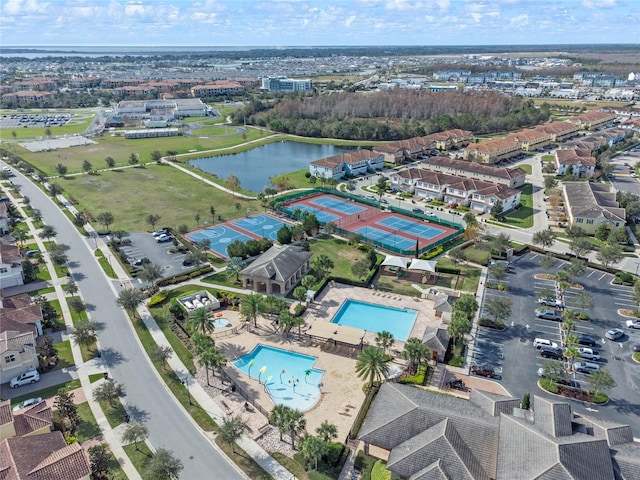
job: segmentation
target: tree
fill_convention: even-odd
[[[226,363],[226,359],[222,353],[213,346],[210,346],[198,354],[197,361],[200,366],[205,368],[207,379],[207,383],[209,386],[209,368],[213,371],[215,377],[215,369],[221,369]]]
[[[277,241],[282,245],[286,245],[292,242],[292,230],[289,226],[285,225],[283,225],[277,232]]]
[[[163,277],[163,268],[159,265],[151,263],[145,263],[141,269],[138,274],[138,278],[142,280],[151,284],[155,289],[157,280]]]
[[[501,200],[497,200],[493,205],[490,210],[490,215],[496,220],[500,222],[504,221],[505,218],[503,202]]]
[[[66,175],[68,169],[66,165],[59,163],[57,165],[56,163],[55,169],[58,174],[62,176]]]
[[[238,282],[239,280],[240,273],[244,268],[244,260],[240,257],[232,257],[226,268],[226,272],[228,276],[235,276],[235,281]]]
[[[145,472],[147,478],[154,478],[158,480],[178,480],[180,473],[184,467],[182,461],[177,458],[169,451],[160,447],[149,461]]]
[[[91,479],[100,479],[107,478],[110,471],[110,455],[107,449],[107,444],[103,443],[89,447],[88,450],[91,472]]]
[[[586,269],[586,263],[582,260],[574,258],[562,269],[568,273],[568,279],[570,278],[574,279],[582,276]]]
[[[524,394],[520,404],[520,408],[524,410],[529,410],[530,406],[530,392],[529,394],[528,392]]]
[[[155,163],[160,163],[161,161],[162,155],[160,151],[155,150],[151,152],[150,156],[151,160],[157,162]]]
[[[151,359],[155,362],[161,363],[164,371],[166,369],[166,363],[173,353],[173,351],[171,347],[167,345],[158,345],[151,351],[150,355]]]
[[[112,157],[108,156],[105,158],[105,162],[108,169],[110,169],[114,168],[115,164],[115,160]]]
[[[161,218],[162,217],[158,214],[159,215],[153,214],[148,214],[145,218],[146,223],[147,223],[151,226],[152,230],[155,230],[155,227]]]
[[[86,306],[82,300],[78,297],[73,297],[69,299],[68,298],[67,302],[70,308],[77,313],[82,317],[82,313],[86,311]]]
[[[311,435],[305,435],[300,441],[300,449],[302,455],[307,462],[313,462],[314,466],[314,470],[318,471],[318,460],[322,458],[322,456],[326,454],[327,448],[327,444],[318,437]]]
[[[547,360],[542,363],[543,372],[543,376],[556,383],[562,382],[563,383],[567,382],[569,379],[565,366],[563,362],[559,360]]]
[[[191,332],[198,332],[204,335],[208,336],[215,328],[214,321],[210,313],[206,308],[202,307],[197,309],[193,311],[189,317],[188,324]]]
[[[88,349],[93,345],[94,345],[97,339],[96,325],[90,321],[82,319],[78,322],[73,330],[70,335],[74,342],[78,345],[83,346]]]
[[[129,164],[132,165],[137,165],[139,161],[139,155],[136,153],[131,153],[129,157]]]
[[[230,174],[227,179],[227,183],[231,189],[232,190],[232,194],[235,198],[235,193],[240,187],[240,181],[236,175]]]
[[[97,221],[104,226],[107,231],[109,231],[109,227],[114,221],[114,217],[112,213],[108,211],[106,211],[98,214],[96,218]]]
[[[469,319],[466,314],[462,311],[458,310],[453,310],[450,323],[447,329],[448,334],[457,342],[460,339],[466,334],[469,334],[471,331],[472,325]]]
[[[477,219],[474,213],[470,212],[466,212],[463,217],[463,221],[464,221],[466,226],[468,227],[477,224]]]
[[[356,278],[361,279],[365,277],[370,271],[369,261],[366,259],[360,259],[351,264],[351,270],[352,273]]]
[[[548,248],[552,246],[555,242],[555,237],[550,229],[542,230],[535,233],[532,238],[533,243],[541,245],[544,248]]]
[[[491,238],[490,242],[490,246],[491,250],[499,255],[501,255],[507,251],[510,247],[510,235],[506,233],[499,233],[499,234]]]
[[[382,331],[377,333],[375,340],[376,346],[381,349],[382,347],[383,355],[386,355],[386,350],[393,345],[395,340],[393,334],[387,331]]]
[[[68,257],[66,253],[66,245],[62,244],[52,244],[49,249],[49,256],[51,260],[55,265],[62,266],[66,264],[68,260]]]
[[[330,221],[330,222],[325,223],[324,228],[325,232],[330,235],[334,234],[337,228],[337,226],[335,222]]]
[[[144,301],[144,297],[143,293],[139,290],[134,288],[125,289],[120,292],[117,300],[116,301],[118,305],[126,310],[129,314],[135,318],[137,318],[137,309]]]
[[[44,225],[41,230],[39,234],[39,237],[48,241],[52,238],[56,237],[57,236],[57,232],[55,228],[53,226],[49,225]]]
[[[413,373],[417,372],[418,369],[423,360],[427,359],[429,355],[429,349],[421,340],[415,337],[411,337],[405,343],[405,347],[402,353],[403,358],[409,362],[409,370]]]
[[[319,437],[325,442],[329,442],[334,439],[338,437],[337,428],[334,424],[332,424],[325,420],[321,424],[320,426],[316,428],[316,432]]]
[[[582,257],[590,251],[593,250],[593,247],[589,240],[585,237],[576,237],[571,240],[569,247],[575,254],[578,257]]]
[[[592,296],[586,292],[583,291],[575,295],[574,299],[577,306],[582,310],[588,311],[592,309],[594,304],[594,300]]]
[[[605,268],[609,268],[613,264],[620,262],[624,258],[623,254],[622,249],[619,244],[610,244],[608,243],[603,245],[597,253],[596,258]]]
[[[320,224],[315,214],[308,214],[304,216],[302,223],[302,227],[307,236],[311,237],[318,233],[320,228]]]
[[[311,264],[313,269],[317,274],[318,278],[324,278],[333,267],[334,269],[334,264],[332,260],[328,256],[324,254],[320,254],[313,258]]]
[[[463,311],[466,315],[469,320],[474,316],[479,307],[478,303],[474,295],[468,294],[462,294],[458,299],[453,302],[453,309],[456,310]]]
[[[149,432],[146,426],[142,424],[138,423],[131,423],[126,426],[122,434],[121,440],[123,444],[127,444],[134,443],[134,447],[136,451],[139,451],[138,442],[143,442],[149,437]]]
[[[54,345],[52,337],[46,334],[41,337],[40,343],[39,341],[40,354],[45,357],[51,357],[55,356],[58,352]]]
[[[552,254],[548,253],[546,254],[540,258],[540,266],[544,269],[545,273],[549,273],[556,263],[556,259],[555,258]]]
[[[283,441],[283,434],[288,432],[288,427],[289,419],[293,410],[292,408],[285,405],[279,404],[274,407],[271,412],[269,416],[269,421],[278,428],[280,436],[280,441]]]
[[[599,370],[591,373],[589,377],[589,381],[593,389],[594,397],[603,390],[607,390],[616,386],[616,383],[608,370],[601,368]]]
[[[380,382],[383,376],[387,375],[389,371],[389,366],[386,364],[383,352],[375,347],[370,346],[366,347],[358,354],[355,368],[358,378],[368,381],[368,387],[370,388],[374,382]]]
[[[291,440],[292,444],[292,448],[295,449],[295,441],[296,437],[304,433],[306,429],[306,420],[304,417],[303,413],[297,410],[293,410],[289,419],[289,433]]]
[[[510,299],[505,297],[496,297],[492,296],[484,302],[484,309],[487,314],[493,317],[496,323],[506,320],[510,316],[511,312],[511,306],[512,304]]]
[[[293,297],[301,303],[306,300],[306,295],[307,289],[303,286],[299,286],[294,289],[293,293]]]
[[[78,413],[77,408],[74,402],[74,393],[61,391],[55,398],[54,405],[59,415],[64,418],[70,432],[74,434],[81,421],[81,419]]]
[[[380,175],[377,180],[376,186],[378,194],[379,199],[379,203],[380,201],[384,192],[386,191],[387,185],[387,178],[382,175]]]
[[[264,308],[264,300],[261,294],[250,294],[244,298],[241,304],[240,311],[240,316],[248,322],[253,321],[256,328],[257,328],[257,318],[262,312]]]
[[[489,277],[499,281],[503,280],[507,275],[508,271],[508,267],[503,264],[494,264],[490,265],[488,269]]]
[[[571,239],[583,237],[586,237],[586,233],[584,229],[583,230],[580,226],[573,224],[568,226],[565,230],[567,236]]]
[[[248,428],[247,423],[238,416],[233,416],[231,417],[224,417],[218,431],[218,435],[221,441],[228,444],[232,447],[232,452],[235,453],[235,443],[241,438],[243,434]]]
[[[460,248],[454,248],[450,250],[449,249],[448,255],[452,262],[456,264],[458,264],[462,263],[466,261],[466,257],[464,251]]]
[[[125,396],[126,396],[126,391],[124,385],[121,384],[112,379],[107,379],[93,388],[93,397],[96,402],[107,402],[112,409],[115,408],[115,404],[116,400]]]
[[[300,284],[307,290],[311,289],[317,282],[317,279],[312,275],[305,275],[301,280]]]
[[[544,178],[544,187],[546,190],[550,190],[556,187],[557,183],[557,181],[555,177],[550,175],[545,175]]]
[[[560,329],[564,334],[565,338],[565,344],[569,345],[570,341],[574,339],[576,340],[575,343],[577,343],[577,338],[576,338],[568,339],[571,333],[576,327],[576,323],[573,319],[567,318],[563,320]]]
[[[80,212],[77,212],[74,216],[72,220],[73,224],[78,227],[82,227],[87,223],[87,219],[84,213]]]

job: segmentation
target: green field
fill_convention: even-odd
[[[63,189],[68,199],[74,203],[79,210],[87,210],[95,218],[100,212],[109,211],[114,215],[115,223],[108,228],[112,230],[145,231],[151,228],[144,220],[148,214],[161,215],[160,224],[175,227],[185,223],[191,230],[197,227],[195,216],[200,215],[200,227],[205,220],[211,224],[210,206],[214,205],[216,212],[216,224],[218,215],[227,220],[244,216],[248,207],[253,213],[264,211],[259,202],[236,198],[177,170],[168,165],[149,164],[144,168],[129,168],[118,171],[108,171],[95,175],[85,175],[61,178],[56,181]]]

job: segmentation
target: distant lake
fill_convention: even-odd
[[[263,191],[265,187],[273,187],[269,178],[308,167],[309,162],[351,151],[354,147],[341,147],[330,145],[322,145],[293,142],[275,142],[238,154],[210,157],[189,161],[189,164],[206,172],[214,174],[222,179],[226,179],[232,174],[239,178],[242,188],[258,193]]]

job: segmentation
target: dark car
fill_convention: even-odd
[[[593,347],[597,345],[597,340],[587,335],[581,334],[577,336],[578,340],[578,344],[587,346],[592,347]]]
[[[493,367],[488,365],[480,365],[482,366],[473,365],[471,368],[471,372],[475,374],[476,375],[483,376],[488,378],[492,378],[495,377],[495,371]]]
[[[454,376],[451,377],[450,377],[446,380],[445,384],[448,388],[461,390],[465,390],[465,386],[464,382],[460,379],[459,379]]]
[[[543,357],[549,359],[562,360],[563,358],[562,352],[561,350],[546,346],[541,346],[539,350],[539,354]]]
[[[413,208],[412,211],[414,213],[421,214],[425,215],[423,214],[425,213],[423,209],[416,207],[417,208]]]
[[[633,347],[633,351],[636,352],[640,352],[640,344],[635,344]]]

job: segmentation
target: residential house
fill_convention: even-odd
[[[395,165],[401,164],[404,159],[404,151],[402,147],[397,143],[391,143],[389,144],[385,144],[377,145],[373,147],[373,152],[382,154],[384,162],[388,163],[397,164]]]
[[[438,132],[422,137],[426,140],[428,144],[434,143],[435,148],[439,150],[449,150],[455,148],[462,148],[469,144],[473,140],[472,132],[460,129],[452,129],[449,130]]]
[[[393,478],[429,480],[442,479],[471,480],[528,480],[547,478],[574,480],[603,480],[636,478],[640,467],[640,443],[634,441],[630,426],[602,422],[572,413],[569,403],[533,396],[531,410],[520,410],[519,399],[473,389],[469,400],[427,391],[406,385],[386,382],[381,387],[369,410],[360,432],[365,452],[386,461]]]
[[[392,190],[399,191],[406,193],[414,193],[416,184],[420,180],[430,175],[430,172],[424,169],[412,167],[401,170],[389,174],[390,187]]]
[[[40,479],[55,480],[89,480],[91,472],[89,457],[77,441],[68,445],[61,431],[55,431],[38,435],[20,436],[5,439],[0,444],[0,457],[3,461],[0,467],[1,478],[20,480]]]
[[[420,164],[421,168],[467,178],[471,178],[494,183],[501,183],[514,189],[525,184],[526,178],[526,171],[520,167],[512,168],[501,167],[462,160],[453,159],[446,156],[436,156],[423,159]]]
[[[325,158],[310,162],[309,171],[312,175],[318,178],[327,178],[340,179],[346,175],[350,175],[354,176],[383,169],[384,163],[384,157],[383,153],[373,152],[365,149],[361,149],[353,152],[345,153]]]
[[[280,246],[274,245],[240,272],[242,279],[243,288],[250,289],[254,291],[269,294],[279,294],[284,295],[292,289],[311,268],[310,261],[312,254],[297,246],[291,245]]]
[[[337,180],[341,178],[345,175],[345,169],[344,164],[339,156],[335,156],[333,157],[328,157],[310,162],[309,169],[310,174],[318,178],[333,179]]]
[[[593,111],[581,114],[568,119],[568,121],[577,125],[580,129],[587,130],[592,130],[613,123],[616,117],[614,113],[599,111]]]
[[[569,174],[581,178],[589,178],[595,176],[596,160],[591,154],[591,151],[587,149],[559,149],[555,151],[555,162],[558,175],[565,175]]]
[[[563,188],[570,224],[579,226],[589,234],[594,234],[598,227],[604,223],[612,229],[626,225],[626,216],[624,208],[620,208],[616,198],[615,192],[610,191],[609,185],[601,183],[589,182],[563,182]]]
[[[463,156],[464,160],[474,160],[491,164],[497,163],[502,160],[509,159],[518,155],[521,153],[521,143],[513,138],[492,138],[494,139],[485,140],[475,143],[470,144],[465,148]]]
[[[0,202],[0,235],[3,235],[9,233],[9,216],[8,211],[7,202]]]
[[[17,436],[22,437],[37,435],[51,432],[53,425],[52,414],[52,410],[44,400],[40,402],[15,412],[12,409],[10,400],[0,402],[0,439],[15,437]],[[2,468],[0,465],[0,478],[7,478],[2,476]]]
[[[536,128],[541,129],[551,135],[551,141],[556,142],[562,142],[571,138],[577,135],[579,130],[577,126],[570,122],[560,121],[552,122],[542,125]]]
[[[0,291],[0,332],[7,330],[14,330],[20,332],[30,332],[36,337],[43,335],[43,329],[42,325],[43,319],[43,315],[41,306],[34,303],[28,294],[21,294],[5,298],[3,298]]]
[[[38,368],[39,364],[35,338],[32,332],[21,333],[16,331],[3,330],[0,334],[0,376],[3,382],[9,381],[12,378],[28,371]]]
[[[16,286],[24,284],[23,270],[22,265],[22,256],[17,245],[12,245],[0,243],[0,289]]]

